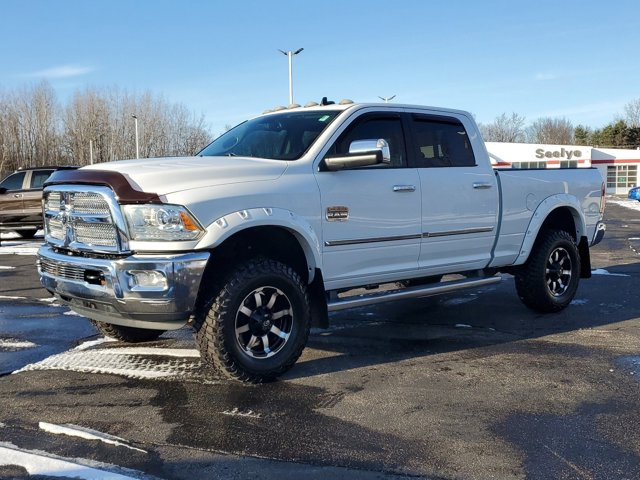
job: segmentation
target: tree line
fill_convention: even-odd
[[[514,112],[510,114],[504,113],[495,118],[493,122],[479,125],[485,141],[506,142],[521,142],[551,144],[570,144],[589,145],[604,148],[640,148],[640,97],[626,104],[622,115],[617,115],[615,119],[604,127],[593,129],[583,125],[573,126],[572,122],[564,118],[543,117],[536,120],[527,126],[525,117]]]
[[[192,155],[211,141],[212,136],[202,116],[198,117],[181,104],[168,102],[161,96],[150,93],[133,94],[115,87],[102,89],[88,88],[76,92],[66,104],[62,105],[50,84],[45,81],[34,85],[13,90],[0,90],[0,179],[17,168],[34,167],[49,165],[82,165],[136,157],[134,114],[138,119],[139,157]]]

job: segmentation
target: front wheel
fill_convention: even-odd
[[[136,343],[155,340],[166,331],[164,330],[156,330],[137,328],[105,323],[92,320],[91,322],[94,326],[102,335],[116,339],[128,343]]]
[[[528,260],[521,268],[515,277],[516,289],[521,300],[527,307],[543,313],[560,311],[570,304],[577,290],[580,274],[580,259],[578,249],[574,240],[569,233],[562,231],[548,231],[535,245]]]
[[[307,342],[310,326],[309,299],[306,286],[297,273],[290,267],[274,260],[259,258],[250,261],[231,273],[220,287],[211,292],[212,300],[211,306],[197,316],[194,326],[196,331],[196,340],[203,360],[227,377],[249,383],[260,383],[273,380],[293,366],[299,357]]]

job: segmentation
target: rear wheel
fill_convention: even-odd
[[[136,343],[155,340],[166,331],[164,330],[156,330],[137,328],[111,324],[92,320],[91,322],[102,335],[114,338],[121,341],[129,343]]]
[[[310,326],[309,299],[306,286],[300,277],[291,267],[274,260],[257,258],[231,272],[220,288],[215,288],[211,295],[210,307],[203,309],[194,322],[197,343],[203,360],[227,377],[249,383],[259,383],[273,380],[293,366],[299,357],[307,342]]]
[[[516,289],[521,300],[527,307],[540,312],[557,312],[569,305],[575,295],[579,283],[580,271],[580,259],[578,249],[572,236],[564,231],[548,231],[535,245],[528,260],[521,268],[515,277]]]

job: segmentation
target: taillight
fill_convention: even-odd
[[[605,201],[606,190],[606,186],[604,182],[602,182],[601,187],[600,211],[600,216],[604,215],[606,200]]]

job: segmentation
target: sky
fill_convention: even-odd
[[[277,106],[288,104],[288,59],[277,50],[305,49],[293,58],[294,102],[303,104],[326,96],[332,100],[351,99],[357,102],[371,102],[396,94],[393,102],[456,108],[471,111],[479,122],[488,123],[503,112],[517,112],[531,122],[542,116],[564,117],[577,124],[600,128],[622,114],[625,104],[640,97],[640,3],[636,0],[473,1],[397,0],[262,0],[205,1],[201,0],[0,0],[0,90],[18,89],[47,79],[63,104],[79,89],[117,86],[135,94],[151,91],[171,102],[183,103],[197,115],[203,115],[213,133]]]

